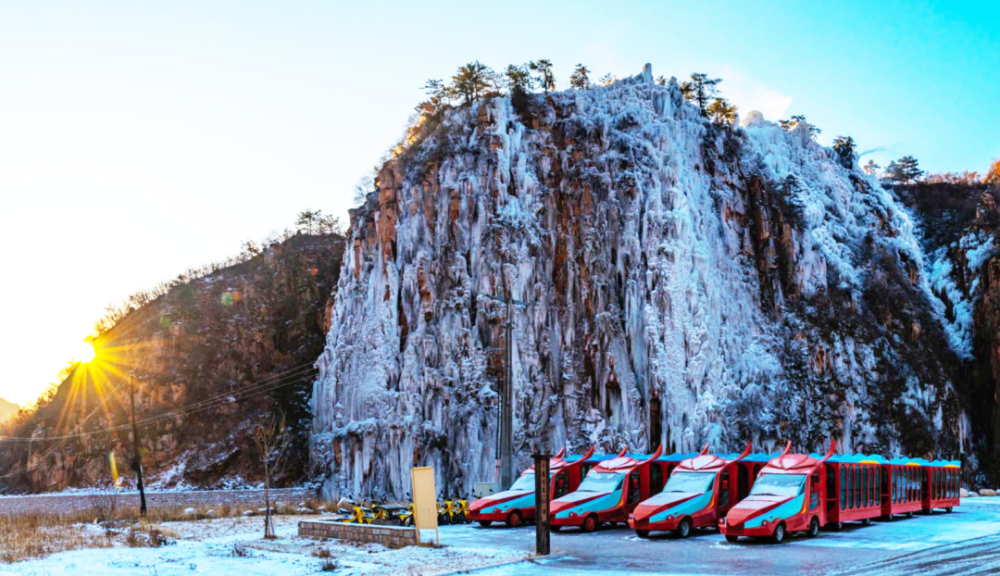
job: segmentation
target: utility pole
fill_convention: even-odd
[[[513,400],[514,392],[513,369],[513,329],[514,325],[513,306],[526,307],[524,303],[513,299],[478,293],[473,296],[481,295],[505,305],[503,356],[504,368],[499,392],[501,396],[498,430],[497,457],[499,470],[498,478],[501,490],[506,490],[513,482],[515,478],[513,467]]]
[[[145,517],[147,513],[147,505],[144,491],[142,467],[141,459],[139,450],[138,431],[136,420],[135,399],[134,371],[130,371],[128,380],[130,393],[133,450],[132,469],[136,472],[137,480],[137,486],[140,496],[140,515]]]
[[[545,451],[539,451],[533,454],[535,469],[536,545],[536,553],[543,556],[550,555],[550,456]]]
[[[507,490],[513,482],[512,412],[513,382],[512,360],[513,356],[513,321],[511,303],[509,299],[504,302],[506,306],[505,313],[504,363],[503,391],[501,405],[501,437],[500,442],[501,490]]]

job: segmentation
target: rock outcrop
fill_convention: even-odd
[[[942,325],[944,305],[930,288],[925,255],[907,211],[871,177],[840,165],[834,152],[815,143],[805,127],[789,132],[751,112],[743,127],[712,124],[683,99],[675,82],[659,87],[647,73],[605,87],[534,96],[517,112],[507,97],[496,97],[426,117],[417,140],[380,170],[377,193],[352,214],[350,235],[313,396],[312,456],[331,493],[403,495],[409,488],[408,469],[415,465],[434,465],[442,493],[469,493],[474,482],[494,479],[497,430],[497,380],[501,373],[505,300],[512,306],[516,464],[524,466],[534,448],[653,449],[688,451],[709,441],[715,449],[737,448],[751,438],[759,448],[788,438],[804,449],[817,449],[833,436],[849,451],[957,456],[967,428],[958,350]]]

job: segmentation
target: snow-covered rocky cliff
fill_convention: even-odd
[[[942,328],[943,304],[933,294],[911,219],[888,192],[856,167],[844,169],[833,151],[815,143],[804,126],[788,132],[752,111],[739,127],[713,125],[682,97],[675,82],[656,86],[648,67],[642,74],[604,87],[533,96],[526,109],[516,113],[508,97],[496,97],[426,118],[419,139],[381,169],[375,194],[354,214],[314,397],[313,457],[332,493],[404,495],[411,465],[434,465],[442,493],[469,493],[474,482],[494,479],[497,427],[496,375],[501,364],[503,297],[523,303],[514,308],[515,451],[521,468],[534,448],[650,449],[691,450],[709,440],[715,449],[735,448],[751,438],[760,447],[787,438],[810,450],[833,436],[848,450],[957,456],[964,403],[954,384],[963,335],[958,327]]]

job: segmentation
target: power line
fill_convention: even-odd
[[[193,408],[210,407],[230,403],[229,398],[273,385],[279,382],[286,382],[275,389],[294,383],[309,372],[312,362],[291,369],[285,372],[273,375],[258,382],[246,386],[242,388],[212,397],[148,418],[138,421],[142,424],[160,420],[175,415],[182,415]],[[0,436],[0,442],[9,441],[18,441],[35,442],[78,438],[102,432],[109,432],[126,428],[130,425],[121,425],[94,432],[86,432],[67,435],[39,437],[22,437]],[[92,414],[74,427],[79,428],[89,420]],[[111,398],[110,393],[98,407],[99,408]]]
[[[206,411],[221,405],[256,397],[299,382],[304,377],[308,375],[314,364],[310,362],[290,369],[284,372],[270,376],[261,381],[232,392],[201,401],[175,410],[136,422],[137,426],[147,426],[165,419],[178,416],[187,416]],[[39,441],[60,439],[60,441],[42,454],[38,461],[43,462],[70,439],[123,430],[129,428],[130,424],[126,424],[97,431],[56,437],[34,438],[10,437],[0,437],[0,441]],[[109,394],[102,402],[75,427],[79,428],[86,424],[103,406],[113,395]],[[22,470],[0,475],[0,479],[10,478],[37,470],[37,466],[30,469],[26,467]],[[120,391],[120,382],[114,392]]]

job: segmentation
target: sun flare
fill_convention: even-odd
[[[94,360],[96,353],[94,347],[90,341],[85,340],[81,341],[74,353],[73,359],[82,363],[87,364]]]

